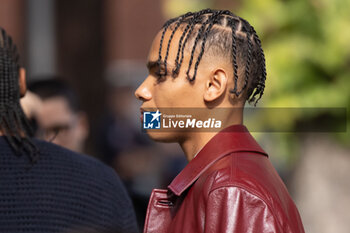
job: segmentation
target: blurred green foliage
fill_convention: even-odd
[[[261,38],[266,57],[267,69],[268,74],[265,92],[260,106],[267,107],[301,107],[324,108],[341,107],[347,108],[347,132],[328,134],[336,137],[340,143],[350,146],[349,118],[350,98],[350,1],[334,0],[267,0],[263,1],[255,0],[243,1],[237,14],[249,21],[256,29]],[[290,148],[297,148],[300,143],[296,138],[302,138],[300,134],[292,133],[279,133],[270,135],[279,147],[277,149],[289,165],[294,163],[296,153]],[[298,127],[299,122],[310,122],[317,121],[323,111],[315,111],[314,115],[297,114],[284,116],[284,123],[292,129]],[[342,122],[336,120],[332,122],[335,128]],[[337,115],[334,119],[340,118],[342,117]]]
[[[262,40],[266,56],[268,76],[264,98],[264,106],[293,107],[349,107],[350,99],[350,11],[350,1],[330,0],[295,0],[291,1],[269,0],[262,1],[256,0],[245,1],[238,14],[249,20],[255,27]]]

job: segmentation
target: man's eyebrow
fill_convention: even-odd
[[[154,68],[163,68],[165,65],[164,61],[148,61],[146,65],[149,71],[150,70]],[[173,67],[171,64],[167,63],[167,66],[168,68],[171,67],[169,68]]]
[[[146,65],[148,69],[148,70],[152,70],[151,69],[159,67],[159,65],[160,65],[163,63],[158,64],[160,63],[157,61],[148,61]]]

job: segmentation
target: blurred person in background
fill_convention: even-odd
[[[45,141],[34,139],[27,119],[20,104],[20,97],[24,97],[26,90],[25,70],[19,66],[19,55],[11,37],[0,27],[0,161],[0,201],[0,232],[12,233],[25,232],[58,232],[79,231],[79,229],[88,229],[100,232],[137,232],[137,227],[133,207],[125,189],[118,176],[114,171],[93,158],[76,153]]]
[[[117,171],[126,187],[134,204],[137,220],[140,228],[143,228],[144,220],[146,216],[147,204],[153,187],[166,187],[168,183],[180,172],[185,165],[186,161],[180,148],[176,144],[166,147],[161,144],[151,141],[145,134],[141,133],[137,118],[135,121],[135,116],[139,114],[138,103],[133,94],[133,91],[139,78],[144,76],[144,71],[139,71],[134,67],[138,65],[132,62],[122,62],[113,73],[107,76],[108,87],[107,92],[107,108],[99,125],[97,147],[103,161]]]
[[[155,130],[147,130],[148,135],[154,140],[164,142],[178,142],[182,148],[189,163],[171,183],[167,190],[155,189],[150,199],[145,223],[144,232],[240,232],[277,232],[300,233],[305,232],[297,209],[284,184],[270,162],[266,153],[258,144],[243,124],[243,109],[246,102],[256,104],[264,93],[266,74],[264,53],[259,39],[253,27],[245,20],[228,11],[206,10],[185,14],[167,21],[160,32],[155,37],[149,52],[148,63],[149,75],[135,92],[135,96],[142,101],[141,114],[152,109],[200,108],[206,111],[201,115],[206,120],[219,108],[229,109],[222,117],[223,130],[219,132],[172,131],[162,132]],[[158,111],[153,114],[153,119],[160,116]]]
[[[38,137],[77,152],[82,153],[84,152],[84,145],[89,133],[89,126],[87,114],[81,110],[77,95],[71,87],[61,79],[49,76],[44,78],[44,76],[38,81],[29,84],[29,90],[41,99],[41,104],[37,106],[36,112],[32,114],[32,117],[36,122],[38,128],[37,133]]]
[[[133,111],[134,98],[132,94],[132,88],[126,85],[112,83],[107,90],[107,108],[98,126],[97,146],[98,152],[101,156],[102,161],[113,168],[120,176],[133,202],[139,227],[142,228],[150,192],[152,184],[158,184],[159,174],[159,169],[154,169],[150,174],[147,161],[154,161],[151,156],[148,160],[143,159],[145,154],[150,155],[145,151],[154,151],[150,154],[156,154],[156,148],[152,147],[152,142],[141,134],[133,119],[135,115]],[[152,164],[157,168],[158,162]]]

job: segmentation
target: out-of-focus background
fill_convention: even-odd
[[[182,152],[176,144],[160,144],[152,142],[140,130],[138,103],[132,93],[147,75],[145,64],[148,50],[153,38],[166,19],[190,11],[195,11],[205,8],[228,9],[251,22],[261,39],[267,62],[267,77],[265,93],[258,107],[292,107],[331,108],[338,107],[347,109],[347,125],[349,125],[350,89],[350,1],[336,0],[190,0],[0,0],[0,25],[12,36],[20,51],[22,64],[27,70],[29,89],[37,95],[28,100],[34,110],[29,111],[34,125],[38,126],[38,136],[74,150],[95,156],[116,170],[123,180],[133,200],[141,228],[152,188],[166,187],[172,179],[187,164]],[[347,233],[350,229],[350,142],[349,126],[345,132],[333,133],[297,133],[299,128],[309,124],[322,124],[322,111],[303,116],[290,114],[282,116],[289,133],[253,133],[268,154],[288,187],[299,209],[306,231],[312,233]],[[39,104],[41,111],[34,111]]]

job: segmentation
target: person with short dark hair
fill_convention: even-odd
[[[50,143],[33,138],[28,122],[20,105],[20,97],[24,96],[26,91],[25,72],[19,65],[19,55],[11,37],[0,27],[0,232],[12,233],[25,232],[79,232],[83,231],[106,232],[137,232],[136,220],[131,202],[118,176],[114,171],[95,159],[88,156],[84,156]]]
[[[68,84],[58,77],[50,76],[40,76],[41,80],[36,81],[29,84],[29,90],[41,99],[41,103],[36,112],[32,117],[37,126],[36,136],[38,137],[77,152],[82,153],[84,152],[84,145],[89,133],[89,124],[87,114],[81,109],[78,98],[74,90]]]
[[[179,142],[189,162],[168,187],[167,190],[155,189],[151,194],[145,223],[144,232],[173,232],[182,233],[205,232],[209,233],[220,232],[260,232],[299,233],[304,232],[303,226],[298,211],[285,186],[269,160],[267,154],[257,143],[243,124],[243,109],[246,102],[256,104],[264,93],[266,75],[265,58],[260,39],[254,29],[247,21],[227,10],[214,10],[208,9],[197,12],[190,12],[167,21],[155,37],[149,52],[148,63],[149,75],[135,92],[135,96],[142,101],[141,112],[144,121],[146,112],[154,111],[153,116],[146,128],[147,134],[154,140],[164,142]],[[225,109],[220,116],[222,130],[218,132],[212,131],[200,131],[189,128],[172,130],[152,129],[155,120],[169,108],[174,114],[178,108],[192,110],[197,108],[201,119],[208,119],[221,109]]]

